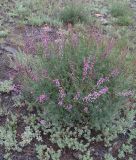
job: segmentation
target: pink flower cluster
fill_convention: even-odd
[[[88,102],[93,102],[94,101],[104,94],[106,94],[108,91],[108,87],[105,87],[103,88],[97,92],[97,91],[94,92],[89,94],[89,95],[83,98],[83,101]]]
[[[65,109],[70,112],[73,107],[71,104],[67,104],[69,105],[65,106]]]
[[[114,77],[118,76],[119,74],[120,73],[118,68],[116,68],[111,71],[111,76]]]
[[[66,96],[66,94],[63,88],[64,87],[61,87],[60,81],[57,79],[53,80],[53,82],[54,82],[56,87],[58,88],[59,92],[58,104],[59,106],[63,106],[66,110],[70,112],[73,107],[71,104],[65,105],[64,103],[64,99]]]
[[[31,69],[27,68],[25,69],[27,74],[33,81],[37,82],[39,79],[36,73],[34,73]]]
[[[22,86],[18,84],[14,84],[12,85],[10,90],[16,93],[17,94],[19,94],[21,91]]]
[[[75,96],[74,95],[74,100],[78,100],[80,97],[80,92],[77,92]]]
[[[63,105],[64,99],[66,95],[66,94],[63,88],[61,87],[59,87],[59,102],[58,103],[61,107]]]
[[[118,93],[119,96],[130,97],[128,96],[133,96],[134,95],[134,91],[129,91],[131,90],[127,91],[126,91]]]
[[[85,113],[88,113],[88,107],[85,107],[84,110]]]
[[[93,75],[94,66],[96,61],[95,57],[94,59],[90,64],[89,58],[85,58],[83,62],[83,68],[82,79],[85,80],[88,74],[91,76]]]
[[[58,79],[54,79],[56,80],[53,80],[53,84],[54,83],[56,87],[60,87],[60,83]]]
[[[83,75],[82,76],[84,81],[88,73],[89,67],[90,69],[89,63],[89,59],[87,57],[85,60],[84,58],[83,65]]]
[[[62,86],[61,88],[60,81],[57,79],[53,80],[53,82],[54,82],[56,87],[59,89],[59,93],[58,104],[60,106],[62,106],[64,102],[64,97],[65,99],[66,94],[63,88]]]
[[[99,86],[105,82],[109,81],[109,77],[104,77],[106,78],[100,78],[97,82],[97,86]]]
[[[37,101],[39,101],[41,103],[43,103],[47,101],[48,100],[48,96],[44,94],[40,95],[37,99]]]
[[[41,125],[46,125],[46,121],[45,120],[41,120],[39,121]]]

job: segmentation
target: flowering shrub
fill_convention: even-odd
[[[133,95],[131,94],[123,94],[124,90],[126,91],[131,89],[127,80],[129,76],[124,73],[126,73],[125,62],[125,57],[122,59],[124,49],[122,47],[118,47],[117,43],[112,39],[106,38],[98,43],[93,37],[87,36],[81,34],[78,37],[78,42],[74,45],[71,40],[71,36],[68,36],[64,44],[62,54],[55,53],[52,47],[50,49],[50,55],[46,56],[45,52],[38,54],[38,49],[35,55],[28,54],[23,53],[25,57],[23,61],[18,58],[16,62],[21,65],[19,72],[21,75],[21,81],[24,86],[23,90],[24,96],[27,100],[39,109],[45,119],[57,122],[70,123],[86,123],[92,126],[96,127],[100,127],[104,124],[109,123],[116,114],[121,107],[125,104],[128,97]],[[52,44],[47,46],[49,47],[55,44]]]

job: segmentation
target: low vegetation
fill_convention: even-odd
[[[83,23],[87,22],[88,15],[87,14],[85,11],[85,9],[83,5],[82,7],[80,3],[80,5],[71,4],[67,6],[66,6],[60,14],[60,20],[65,24],[72,23],[70,24],[75,24],[81,22],[79,23],[85,22]]]
[[[123,26],[127,26],[133,23],[132,16],[133,14],[130,8],[128,3],[123,1],[118,1],[120,2],[113,2],[112,6],[111,7],[111,15],[116,18],[117,18],[116,23],[119,25]]]
[[[18,65],[22,67],[19,71],[21,78],[22,83],[24,79],[24,95],[28,100],[28,101],[41,110],[47,112],[46,118],[50,118],[54,122],[76,123],[80,123],[84,124],[89,123],[89,125],[100,128],[100,126],[108,123],[124,105],[127,99],[133,95],[132,85],[130,81],[130,75],[126,74],[125,61],[126,58],[121,55],[122,50],[126,49],[115,45],[115,39],[103,39],[102,38],[100,42],[96,42],[93,38],[86,35],[80,33],[80,36],[76,35],[70,35],[66,38],[65,42],[61,42],[60,46],[61,46],[60,50],[54,50],[56,45],[56,44],[48,42],[48,40],[42,40],[48,44],[47,50],[46,47],[41,50],[36,50],[35,56],[28,54],[23,54],[24,61],[22,61],[22,58],[18,58],[17,64],[17,68],[19,69]],[[24,69],[26,71],[23,78]],[[122,57],[124,60],[121,64]]]

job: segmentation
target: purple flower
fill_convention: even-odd
[[[111,76],[114,77],[118,76],[119,74],[120,73],[118,68],[115,69],[111,71]]]
[[[108,87],[104,87],[106,88],[102,88],[99,92],[100,95],[105,94],[108,92]]]
[[[43,125],[47,124],[46,123],[46,121],[44,120],[40,120],[40,124]]]
[[[89,67],[89,59],[84,59],[83,64],[83,71],[82,78],[84,81],[88,73]]]
[[[88,102],[93,102],[94,101],[104,94],[106,94],[108,91],[108,87],[105,87],[103,88],[97,92],[98,91],[93,91],[95,92],[91,93],[87,96],[83,98],[83,101]]]
[[[57,79],[56,79],[52,81],[56,84],[54,85],[58,88],[59,94],[58,92],[59,96],[58,101],[58,105],[61,106],[63,105],[64,99],[66,95],[65,91],[64,90],[62,86],[61,88],[60,81]]]
[[[66,95],[66,94],[63,88],[61,87],[59,87],[59,98],[63,99]]]
[[[48,100],[48,96],[44,94],[40,95],[37,99],[40,103],[43,103]]]
[[[27,75],[34,81],[37,82],[39,79],[37,75],[36,76],[36,72],[35,74],[31,69],[27,68],[26,71]]]
[[[127,91],[126,91],[118,93],[119,96],[130,97],[128,96],[133,96],[134,95],[134,91],[129,91],[131,90]]]
[[[85,113],[88,113],[88,107],[85,107],[84,110]]]
[[[64,99],[66,95],[66,94],[63,88],[61,87],[59,87],[59,99],[58,97],[59,100],[58,105],[61,106],[63,105]]]
[[[102,84],[107,81],[109,81],[109,77],[104,77],[106,78],[100,78],[97,82],[97,86],[101,85]]]
[[[57,79],[53,80],[53,82],[54,82],[56,87],[60,87],[60,81]]]
[[[17,85],[13,84],[10,90],[13,91],[18,94],[20,93],[21,89],[22,86],[18,84],[19,85],[15,84]]]
[[[80,92],[77,92],[75,96],[74,95],[74,100],[78,100],[80,97]]]
[[[36,82],[38,82],[39,79],[38,76],[33,74],[34,75],[30,75],[32,76],[32,80]]]
[[[42,71],[42,75],[47,78],[48,76],[48,71],[46,69]]]
[[[59,106],[63,106],[63,100],[59,100],[58,104]]]
[[[68,104],[65,108],[66,110],[71,111],[71,109],[74,107],[70,104]]]
[[[90,66],[90,71],[89,75],[92,76],[93,75],[94,67],[94,66],[96,62],[96,58],[94,58]]]

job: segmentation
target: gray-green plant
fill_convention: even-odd
[[[115,159],[110,153],[106,153],[108,154],[105,154],[104,159],[105,160],[115,160]]]
[[[1,145],[5,146],[6,153],[5,151],[5,156],[11,158],[12,152],[13,151],[21,152],[22,147],[30,144],[35,138],[39,141],[36,145],[36,151],[38,160],[46,159],[59,160],[61,153],[66,147],[74,151],[79,151],[78,158],[82,160],[88,160],[93,159],[92,153],[89,151],[94,149],[91,147],[90,149],[90,143],[101,142],[103,141],[108,148],[112,147],[113,143],[118,137],[119,134],[126,134],[128,130],[130,130],[129,137],[125,144],[124,143],[120,149],[119,147],[119,157],[125,157],[125,154],[129,153],[130,155],[133,151],[131,141],[136,138],[135,133],[136,131],[134,127],[133,129],[135,114],[136,113],[132,108],[131,111],[128,107],[124,108],[125,114],[125,118],[116,116],[114,121],[110,128],[108,126],[99,133],[93,136],[91,132],[92,128],[85,126],[81,127],[78,123],[77,126],[73,124],[66,126],[49,122],[51,121],[45,121],[43,125],[40,122],[42,118],[41,116],[31,114],[22,117],[23,121],[26,126],[24,130],[21,135],[22,139],[19,143],[16,138],[17,121],[17,117],[12,114],[10,119],[9,117],[4,125],[0,127],[0,139]],[[53,146],[56,145],[60,148],[56,152],[51,146],[47,146],[46,143],[42,137],[42,133],[45,136],[50,135],[48,138],[50,142]],[[115,158],[107,152],[105,155],[105,160],[112,160]]]
[[[11,91],[12,90],[13,82],[12,80],[3,80],[5,81],[1,81],[0,84],[0,92],[6,92],[7,93]]]
[[[60,160],[61,152],[61,150],[56,151],[51,147],[46,146],[48,145],[36,145],[36,149],[37,157],[39,160],[44,160],[42,159],[51,160],[49,159],[56,160]]]
[[[1,30],[3,31],[0,31],[0,38],[4,38],[8,36],[9,32],[5,30]]]
[[[81,153],[78,158],[80,159],[78,160],[93,160],[93,157],[91,155],[89,149],[87,152],[81,155]]]
[[[10,152],[12,150],[20,152],[21,150],[20,146],[18,145],[16,137],[17,121],[17,117],[14,115],[12,113],[10,118],[7,118],[6,123],[5,122],[4,126],[0,126],[0,145],[2,145],[5,149],[6,153]]]

